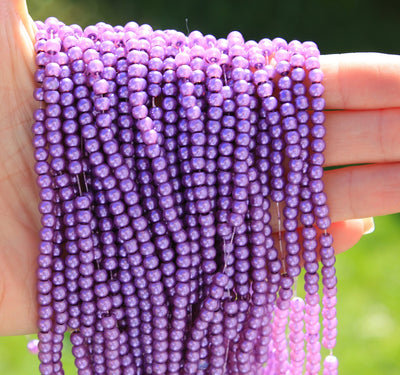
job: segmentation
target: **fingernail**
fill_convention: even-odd
[[[369,217],[371,218],[367,218],[363,219],[364,230],[363,235],[369,234],[375,231],[375,225],[373,217]]]

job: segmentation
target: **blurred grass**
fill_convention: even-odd
[[[25,335],[27,336],[0,337],[0,375],[39,375],[38,365],[39,367],[39,361],[37,355],[32,355],[27,349],[27,342],[37,337],[34,335]],[[65,340],[64,349],[63,361],[65,373],[67,375],[76,375],[77,373],[73,360],[74,359],[71,353],[71,347],[69,340]]]
[[[400,214],[375,218],[376,228],[374,233],[367,235],[355,246],[349,251],[338,256],[336,265],[338,278],[338,338],[335,353],[340,360],[340,375],[400,375],[400,297],[400,260],[399,256],[400,230]],[[37,357],[29,353],[26,349],[27,342],[35,336],[0,337],[0,375],[34,375],[39,374],[37,369],[38,363]],[[76,371],[73,365],[73,359],[70,353],[70,346],[67,342],[65,349],[65,375],[75,375]]]
[[[337,257],[338,289],[338,343],[336,353],[340,359],[340,366],[341,374],[375,374],[396,375],[400,374],[400,272],[399,244],[400,238],[400,215],[391,215],[384,217],[376,218],[376,229],[374,233],[366,236],[350,251]]]

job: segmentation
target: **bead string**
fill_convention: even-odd
[[[275,40],[247,41],[237,31],[220,40],[193,30],[188,36],[173,30],[156,30],[134,22],[114,27],[101,22],[83,29],[76,25],[68,26],[52,17],[43,22],[38,21],[35,46],[37,67],[35,97],[41,104],[34,114],[33,141],[42,224],[38,263],[39,343],[40,374],[64,374],[60,353],[66,330],[71,329],[72,350],[79,375],[98,374],[260,374],[320,374],[321,365],[321,343],[330,352],[322,362],[324,375],[336,375],[339,363],[333,353],[337,335],[335,261],[327,202],[322,181],[325,143],[323,86],[317,46],[312,42]],[[297,282],[302,256],[305,272],[305,299],[298,297]],[[323,282],[321,310],[319,293],[319,273]],[[279,232],[272,231],[273,217]],[[323,327],[320,341],[320,313]]]

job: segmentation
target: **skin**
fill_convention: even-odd
[[[326,165],[331,166],[365,163],[369,164],[325,172],[324,179],[333,223],[330,230],[335,239],[335,250],[339,253],[353,246],[372,225],[371,219],[361,219],[400,211],[400,141],[400,55],[354,54],[321,56],[321,66],[325,74],[325,97],[328,109],[341,109],[326,113]],[[35,290],[36,278],[35,274],[40,218],[37,208],[39,200],[33,169],[34,162],[31,141],[32,112],[37,106],[32,95],[34,87],[33,74],[35,70],[33,45],[34,25],[30,17],[24,0],[0,0],[0,53],[2,65],[0,71],[0,335],[15,335],[35,332],[37,320]],[[272,226],[277,231],[278,225],[275,218]]]

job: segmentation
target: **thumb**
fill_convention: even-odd
[[[27,7],[26,0],[0,0],[0,14],[2,15],[6,13],[13,12],[14,12],[22,16],[23,14],[27,15],[28,13]]]
[[[33,100],[22,100],[24,110],[16,111],[16,104],[21,102],[21,97],[26,98],[31,98],[34,85],[33,77],[35,69],[35,60],[34,43],[36,26],[29,14],[25,0],[0,0],[0,54],[1,58],[0,65],[0,124],[2,129],[9,119],[13,118],[21,123],[27,123],[35,104]]]
[[[13,24],[15,31],[15,27],[20,28],[24,28],[29,35],[33,41],[35,30],[35,26],[33,21],[29,14],[26,2],[26,0],[0,0],[0,23],[3,27],[7,27],[8,24]]]

